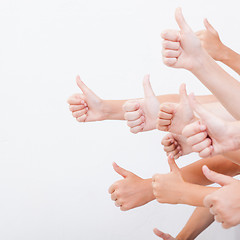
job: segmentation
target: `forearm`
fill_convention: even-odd
[[[192,69],[192,73],[215,95],[226,109],[237,119],[240,119],[240,112],[239,108],[240,96],[240,84],[237,80],[232,77],[217,64],[204,50],[203,53],[200,60],[199,59],[198,67]]]
[[[202,159],[191,164],[186,166],[186,167],[181,168],[181,174],[183,178],[186,182],[192,183],[200,185],[207,185],[212,183],[203,175],[202,168],[203,165],[207,165],[211,170],[227,175],[232,176],[239,174],[240,169],[239,165],[236,164],[231,161],[227,158],[223,156],[219,155],[209,158]],[[240,161],[240,154],[236,153],[232,153],[232,158],[237,158],[237,155]]]
[[[204,104],[205,109],[212,113],[216,116],[226,121],[234,121],[236,120],[222,105],[219,101],[215,101],[217,102],[213,102]]]
[[[193,213],[184,227],[181,231],[177,236],[176,239],[179,240],[192,240],[194,239],[203,231],[214,221],[214,217],[209,211],[209,209],[202,207],[197,207],[194,211]]]
[[[231,68],[240,75],[240,56],[239,54],[235,52],[231,49],[224,45],[223,50],[221,56],[222,54],[222,56],[220,60],[222,62]]]
[[[124,112],[122,108],[122,107],[127,100],[103,100],[104,110],[103,108],[104,116],[104,120],[124,120]]]
[[[184,187],[182,190],[180,187],[179,191],[181,191],[181,198],[179,201],[180,204],[185,204],[193,206],[198,206],[202,207],[204,206],[203,201],[206,196],[212,193],[218,189],[220,188],[202,186],[200,185],[189,183],[186,182]]]
[[[131,100],[135,100],[133,99],[129,99],[127,100],[103,100],[104,106],[103,113],[104,111],[104,119],[107,120],[124,120],[124,113],[125,113],[122,108],[125,102]],[[179,95],[177,94],[167,94],[165,95],[161,95],[157,96],[157,98],[160,103],[169,102],[179,102]]]
[[[169,102],[177,103],[180,101],[180,97],[179,94],[169,94],[165,95],[161,95],[157,96],[158,99],[160,103]],[[196,99],[202,104],[213,103],[218,101],[216,97],[213,95],[204,95],[200,96],[196,96]]]
[[[224,153],[223,155],[230,160],[236,164],[236,169],[237,173],[234,175],[240,174],[240,165],[239,167],[240,163],[240,150],[236,151],[235,151]]]
[[[103,119],[106,120],[124,120],[124,113],[125,113],[122,108],[125,102],[129,100],[131,100],[130,99],[126,100],[103,100],[103,107],[104,105],[103,112]],[[178,103],[180,99],[179,96],[179,94],[168,94],[164,95],[161,95],[157,96],[157,98],[160,103],[169,102]],[[198,101],[203,104],[206,103],[216,102],[218,100],[212,95],[208,95],[204,96],[197,96]],[[135,99],[131,99],[132,100],[134,100]]]

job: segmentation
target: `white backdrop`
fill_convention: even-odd
[[[80,124],[75,121],[70,114],[66,100],[73,93],[78,92],[75,82],[75,75],[80,74],[85,83],[104,99],[124,99],[144,96],[141,84],[144,74],[150,73],[152,84],[156,94],[176,93],[181,82],[185,82],[189,90],[199,94],[208,94],[207,89],[187,71],[170,69],[164,66],[161,60],[161,45],[160,32],[166,28],[175,28],[174,11],[177,6],[182,6],[185,17],[195,31],[203,28],[202,20],[205,16],[218,29],[223,42],[240,53],[240,36],[237,30],[239,23],[239,3],[235,0],[222,1],[216,0],[193,1],[189,0],[178,1],[144,0],[123,0],[119,1],[109,0],[44,0],[40,1],[24,0],[0,0],[0,105],[1,113],[0,136],[0,240],[72,240],[79,239],[96,240],[157,239],[151,231],[155,226],[176,236],[192,212],[192,207],[179,205],[175,206],[153,202],[143,207],[126,212],[122,212],[114,206],[107,191],[109,186],[120,177],[114,172],[111,165],[113,161],[147,179],[157,172],[163,173],[168,172],[167,162],[159,141],[165,135],[156,131],[135,135],[131,134],[123,121],[110,121]],[[197,239],[237,239],[235,229],[223,230],[219,224],[214,224]],[[179,166],[183,166],[197,159],[196,154],[178,160]]]

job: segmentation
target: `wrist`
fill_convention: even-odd
[[[102,101],[101,105],[102,119],[100,120],[124,120],[124,114],[122,108],[122,106],[125,101],[119,100],[100,100]]]
[[[229,48],[223,44],[222,44],[220,48],[219,49],[218,54],[215,60],[218,61],[220,61],[224,63],[225,62],[230,60],[231,59],[230,54],[231,56],[231,49]]]
[[[189,234],[186,230],[185,232],[184,229],[176,236],[176,240],[189,240],[193,239],[190,237],[190,232]]]
[[[156,199],[153,193],[152,182],[152,178],[148,179],[144,179],[145,185],[145,190],[147,199],[147,203],[148,202],[152,201]]]
[[[211,58],[210,56],[205,49],[202,49],[199,53],[197,57],[194,60],[192,64],[192,65],[191,69],[189,69],[194,75],[200,71],[201,71],[201,69],[205,66],[206,62],[209,58]]]
[[[212,71],[213,66],[211,65],[216,64],[215,60],[203,49],[203,51],[199,54],[198,58],[195,62],[192,69],[190,70],[196,77],[200,79],[204,77],[208,72]]]
[[[226,130],[227,132],[227,136],[230,138],[232,138],[233,144],[233,149],[236,150],[240,148],[240,121],[236,121],[232,122],[227,122]]]

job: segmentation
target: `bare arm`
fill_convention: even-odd
[[[207,159],[198,162],[200,164],[194,169],[192,169],[193,164],[184,168],[179,169],[171,155],[169,155],[168,161],[170,168],[170,173],[166,174],[155,174],[153,177],[153,192],[158,202],[162,203],[177,204],[186,204],[194,206],[203,206],[203,199],[208,195],[217,190],[219,188],[210,187],[206,187],[199,184],[209,184],[210,182],[203,175],[201,171],[203,164],[209,165]],[[239,166],[230,162],[230,161],[225,162],[224,157],[220,157],[219,160],[217,156],[211,163],[211,167],[221,172],[223,171],[226,172],[223,167],[221,163],[225,163],[228,170],[226,171],[231,175],[235,175],[239,170]],[[192,183],[194,178],[197,184]],[[193,176],[199,176],[197,178]]]
[[[240,173],[240,167],[239,165],[234,163],[227,158],[221,155],[219,155],[209,158],[202,159],[191,164],[185,167],[181,168],[181,174],[184,180],[185,181],[190,183],[202,185],[207,185],[212,183],[204,176],[204,175],[202,171],[202,166],[207,165],[208,167],[214,171],[230,176],[234,176]],[[232,157],[236,160],[240,159],[238,151],[234,153],[232,153]]]
[[[231,49],[226,46],[224,46],[223,50],[223,54],[224,53],[222,58],[221,61],[222,62],[231,68],[236,72],[239,74],[240,74],[240,55]]]
[[[176,239],[181,240],[192,240],[194,239],[202,232],[214,221],[214,217],[209,211],[209,209],[202,207],[197,207],[194,211],[193,213],[184,227],[181,231],[177,236]]]
[[[240,112],[238,104],[240,101],[240,83],[235,79],[231,76],[215,62],[213,58],[209,56],[207,52],[201,46],[200,40],[196,36],[190,27],[186,22],[182,14],[181,9],[177,9],[175,14],[176,20],[179,25],[180,31],[170,31],[168,30],[162,33],[162,37],[164,38],[163,55],[163,60],[166,65],[177,68],[184,68],[190,71],[213,93],[219,100],[222,104],[236,119],[240,119]],[[165,47],[170,41],[174,41],[174,47],[170,49]]]
[[[129,99],[127,100],[102,100],[103,102],[104,107],[102,111],[103,111],[104,116],[104,120],[124,120],[124,115],[125,111],[123,111],[122,107],[126,101],[129,101]],[[165,95],[161,95],[157,96],[158,101],[161,103],[170,102],[174,103],[178,103],[180,98],[179,95],[180,94],[167,94]],[[215,96],[211,95],[206,95],[202,96],[196,96],[197,100],[203,104],[210,103],[215,103],[217,100]]]
[[[203,47],[214,60],[219,61],[220,61],[232,69],[239,74],[240,74],[240,55],[225,45],[224,45],[220,39],[219,35],[215,28],[209,23],[207,19],[204,19],[204,24],[206,28],[206,30],[202,30],[196,33],[197,36],[200,40]]]
[[[198,67],[192,70],[193,74],[216,96],[223,105],[236,119],[240,119],[240,112],[239,108],[240,96],[239,91],[240,93],[240,83],[225,71],[207,54],[203,53],[201,57],[201,61]]]

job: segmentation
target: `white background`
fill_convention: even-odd
[[[122,212],[114,206],[107,191],[109,186],[119,178],[110,165],[114,161],[144,178],[150,178],[155,172],[165,173],[169,171],[164,153],[159,142],[164,134],[157,131],[133,135],[123,121],[110,121],[80,124],[75,121],[70,114],[66,100],[71,94],[79,91],[75,83],[75,75],[80,74],[85,83],[104,99],[123,99],[143,96],[142,81],[143,75],[150,72],[152,84],[156,94],[176,93],[181,82],[186,82],[189,91],[193,91],[197,94],[208,94],[206,88],[187,71],[170,69],[164,66],[161,59],[161,31],[167,28],[177,28],[174,18],[174,11],[177,6],[182,6],[185,17],[195,31],[203,28],[202,20],[205,16],[219,31],[222,41],[236,51],[240,53],[239,16],[239,1],[233,0],[224,1],[214,0],[193,1],[189,0],[178,1],[144,0],[101,0],[44,0],[40,1],[26,0],[0,0],[0,107],[1,111],[0,138],[0,240],[73,240],[78,239],[97,240],[156,239],[151,230],[156,227],[175,236],[181,229],[192,212],[192,207],[179,205],[175,206],[163,205],[153,202],[143,207],[126,212]],[[214,224],[197,239],[237,239],[235,229],[223,230],[220,225]],[[195,154],[178,160],[179,167],[198,159]]]

